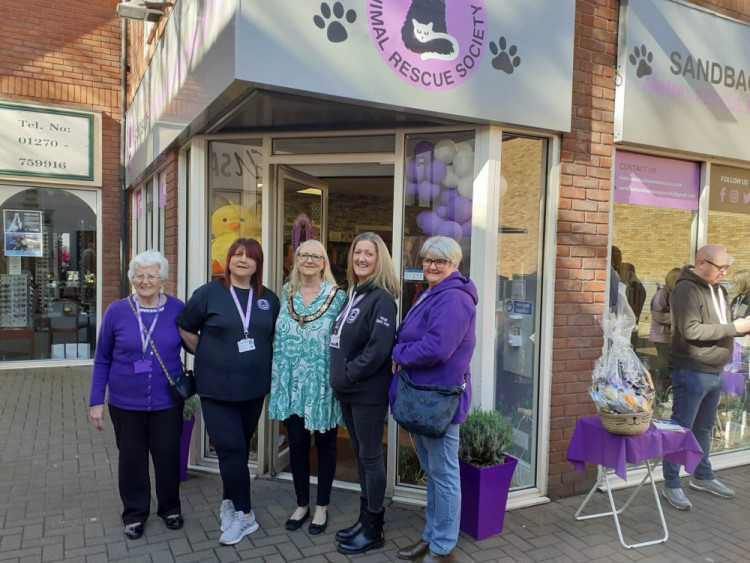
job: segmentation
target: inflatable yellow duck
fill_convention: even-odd
[[[260,239],[261,231],[260,219],[254,211],[246,207],[234,204],[229,204],[219,208],[211,215],[211,225],[213,240],[211,245],[212,267],[212,274],[223,274],[227,252],[234,241],[238,238],[253,238]]]

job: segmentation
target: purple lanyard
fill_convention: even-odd
[[[243,314],[242,308],[235,291],[233,286],[230,286],[230,291],[243,324],[243,329],[245,338],[248,338],[248,333],[250,322],[252,307],[253,290],[251,287],[249,292],[246,310],[247,311]]]
[[[340,335],[343,329],[344,321],[348,316],[352,308],[362,300],[365,294],[357,295],[353,292],[350,297],[346,307],[337,317],[334,324],[334,334],[341,336]]]
[[[139,328],[139,333],[142,345],[142,357],[144,360],[147,348],[156,324],[158,320],[161,297],[160,295],[157,303],[155,316],[146,334],[144,334],[144,325],[142,320],[141,311],[137,296],[134,296],[133,299],[135,303]]]

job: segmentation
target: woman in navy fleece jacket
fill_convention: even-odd
[[[443,437],[437,438],[415,435],[420,465],[427,475],[427,505],[425,511],[426,523],[421,541],[398,552],[399,558],[435,562],[455,562],[453,551],[458,538],[461,500],[458,458],[459,426],[465,419],[471,403],[471,384],[468,369],[476,342],[475,321],[478,296],[474,283],[458,271],[462,256],[461,248],[455,240],[440,235],[426,240],[420,251],[423,274],[428,286],[409,311],[398,331],[393,353],[394,364],[403,367],[416,384],[460,386],[466,373],[466,388],[461,397],[458,409],[451,424]],[[396,393],[398,375],[394,374],[389,392],[392,409]]]

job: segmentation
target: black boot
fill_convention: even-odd
[[[346,541],[360,532],[361,528],[362,515],[367,510],[368,502],[366,497],[360,497],[360,511],[358,520],[350,527],[337,531],[335,537],[336,541]]]
[[[337,549],[340,553],[347,554],[354,554],[363,553],[371,549],[381,548],[384,544],[383,524],[384,520],[384,509],[377,513],[373,513],[367,510],[362,514],[361,527],[361,531],[349,539],[339,543]]]

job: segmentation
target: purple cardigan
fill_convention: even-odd
[[[404,368],[415,383],[435,385],[461,385],[464,373],[467,373],[467,387],[461,398],[453,423],[463,423],[471,404],[471,381],[468,369],[476,342],[475,327],[476,307],[478,296],[476,288],[472,281],[458,272],[454,272],[430,290],[426,297],[413,306],[399,328],[392,354],[394,362]],[[391,410],[396,394],[398,375],[394,374],[389,391]]]
[[[109,388],[108,404],[127,410],[154,411],[175,407],[176,403],[172,397],[167,378],[149,344],[145,358],[151,361],[151,373],[134,374],[134,362],[141,359],[141,344],[138,321],[128,303],[128,298],[111,303],[104,314],[98,338],[93,370],[89,403],[91,407],[105,403],[105,389]],[[152,334],[152,339],[171,376],[182,371],[181,356],[182,343],[174,320],[184,307],[184,302],[168,295],[166,303],[160,310],[157,323]],[[156,312],[155,308],[141,310],[145,328],[149,328]]]

